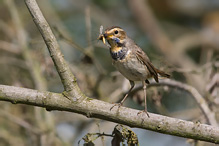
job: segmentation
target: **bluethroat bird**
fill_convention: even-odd
[[[130,92],[131,92],[135,85],[134,81],[142,81],[145,100],[145,107],[144,111],[147,115],[149,118],[149,115],[147,111],[146,92],[146,84],[149,84],[148,78],[154,78],[156,82],[159,82],[158,77],[159,76],[170,78],[170,75],[154,67],[150,61],[150,60],[144,51],[138,46],[136,44],[132,39],[127,36],[125,31],[120,27],[116,26],[112,26],[114,27],[108,28],[103,32],[105,33],[99,32],[101,33],[98,39],[103,41],[104,45],[106,40],[110,46],[110,53],[112,58],[112,62],[113,64],[122,75],[129,80],[131,87],[120,103],[117,105],[120,107],[128,96]],[[116,104],[111,108],[112,109]],[[138,113],[138,114],[142,112],[142,111]]]

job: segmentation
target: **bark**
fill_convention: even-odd
[[[177,136],[199,140],[206,141],[219,144],[219,128],[205,124],[195,123],[188,121],[177,119],[155,114],[150,113],[150,119],[144,114],[137,115],[139,110],[132,109],[124,107],[114,108],[110,112],[110,108],[114,105],[100,100],[92,99],[87,97],[83,100],[78,102],[74,102],[65,97],[63,94],[58,93],[46,92],[42,92],[35,90],[17,87],[2,85],[0,85],[0,100],[8,101],[14,104],[19,103],[37,106],[44,107],[49,111],[53,110],[66,111],[81,114],[86,116],[89,118],[96,118],[118,123],[126,125],[132,127],[150,130],[158,132]]]

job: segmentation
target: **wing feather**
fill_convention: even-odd
[[[135,49],[137,51],[135,51],[137,58],[142,64],[146,65],[147,68],[157,83],[158,81],[159,83],[158,79],[158,75],[156,71],[156,69],[152,64],[146,54],[139,48]]]

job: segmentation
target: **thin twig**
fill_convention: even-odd
[[[99,136],[97,137],[101,137],[102,146],[104,146],[104,136],[109,136],[107,134],[101,133],[100,126],[100,124],[98,122],[97,125],[99,133],[94,133],[97,135]]]
[[[193,87],[187,84],[183,83],[174,80],[168,79],[164,79],[166,80],[160,80],[159,83],[152,82],[148,85],[148,89],[149,88],[153,86],[168,86],[181,89],[186,91],[191,94],[194,99],[197,103],[201,110],[205,116],[209,124],[213,125],[214,126],[218,126],[217,122],[215,118],[215,113],[209,109],[207,102],[205,100],[197,90]],[[134,92],[142,89],[142,86],[138,86],[132,91]]]

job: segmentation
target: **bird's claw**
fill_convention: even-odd
[[[136,114],[138,115],[144,113],[148,116],[149,119],[150,117],[147,111],[148,110],[143,110],[141,111],[140,111]]]
[[[118,110],[122,105],[121,103],[116,103],[110,108],[110,112],[115,106],[118,106]]]

